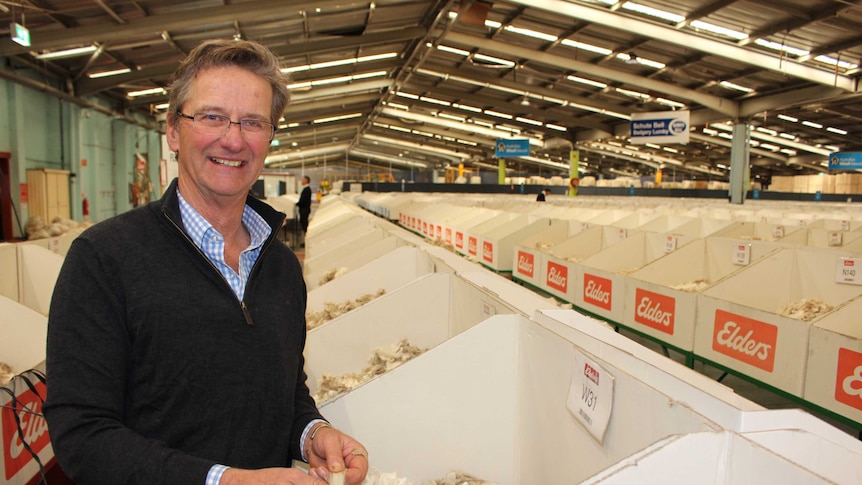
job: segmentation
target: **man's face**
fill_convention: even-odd
[[[270,141],[249,139],[239,130],[239,125],[231,124],[227,132],[221,135],[206,135],[193,130],[193,120],[181,119],[177,128],[169,121],[167,127],[167,138],[171,150],[179,150],[179,174],[181,190],[184,195],[196,196],[208,200],[241,197],[243,201],[247,193],[262,172],[263,163],[269,149]],[[256,119],[270,121],[272,91],[267,81],[241,68],[231,66],[210,68],[199,73],[192,84],[188,101],[181,107],[181,112],[187,115],[203,112],[227,116],[232,121],[237,122],[242,119]]]

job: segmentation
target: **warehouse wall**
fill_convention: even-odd
[[[145,159],[145,172],[155,190],[151,198],[157,197],[159,180],[159,161],[162,157],[161,135],[158,131],[144,127],[146,120],[141,119],[140,125],[125,119],[120,119],[93,108],[82,106],[4,79],[0,79],[0,152],[11,153],[10,182],[13,201],[23,226],[29,218],[28,205],[21,200],[21,184],[26,184],[27,169],[47,168],[67,170],[74,174],[70,179],[71,215],[74,220],[84,221],[82,201],[85,197],[89,202],[89,220],[96,222],[131,209],[130,184],[134,182],[136,152]],[[16,237],[23,237],[16,223],[14,230]],[[99,100],[88,99],[92,104]]]

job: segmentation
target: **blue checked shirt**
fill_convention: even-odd
[[[243,300],[245,287],[251,270],[259,257],[263,244],[269,236],[272,229],[260,215],[246,205],[242,217],[242,222],[251,236],[251,242],[248,248],[242,251],[239,258],[239,273],[235,272],[224,260],[224,237],[185,200],[177,188],[177,190],[182,221],[188,235],[210,261],[219,271],[228,283],[240,302]],[[229,467],[217,464],[210,469],[206,478],[205,485],[218,485],[223,474]],[[306,435],[313,425],[321,420],[313,420],[305,429],[299,442],[304,444]]]

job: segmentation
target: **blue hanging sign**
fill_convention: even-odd
[[[630,136],[632,144],[659,143],[679,143],[684,144],[689,142],[690,111],[665,111],[664,112],[636,113],[632,114],[630,125]]]
[[[862,152],[837,152],[830,154],[828,166],[829,170],[843,170],[858,169],[862,168]]]
[[[495,145],[495,156],[499,158],[513,157],[530,156],[530,148],[529,139],[497,139]]]

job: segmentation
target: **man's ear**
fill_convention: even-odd
[[[166,137],[169,147],[173,151],[178,151],[179,147],[179,130],[178,126],[175,122],[175,118],[176,114],[172,113],[168,113],[166,120]]]

